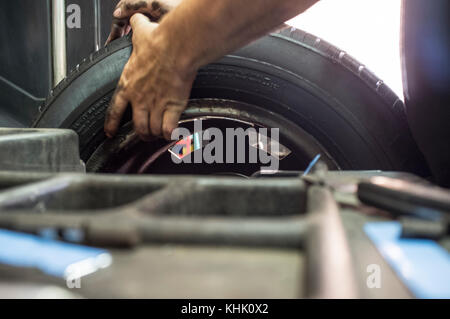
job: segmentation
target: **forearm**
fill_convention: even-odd
[[[148,140],[151,135],[158,136],[162,134],[170,141],[172,133],[178,125],[181,116],[186,107],[198,69],[271,31],[287,20],[304,11],[318,0],[186,0],[166,15],[161,9],[165,9],[162,2],[151,1],[151,10],[146,6],[149,2],[143,2],[139,0],[123,0],[117,10],[127,9],[127,4],[141,5],[147,17],[140,13],[134,13],[129,20],[133,31],[133,52],[125,67],[108,111],[105,124],[105,132],[110,138],[116,134],[128,105],[131,104],[133,109],[133,121],[136,132],[144,140]],[[150,22],[148,14],[155,20],[164,15],[159,25]],[[115,14],[116,18],[124,18],[124,16]],[[110,36],[111,41],[116,37]],[[136,7],[131,8],[136,12]],[[119,31],[124,32],[122,27]]]
[[[202,66],[207,64],[264,35],[278,27],[284,22],[304,11],[319,0],[185,0],[163,19],[155,35],[163,39],[171,49],[179,52],[177,63],[182,64],[183,68],[189,68],[195,70]]]

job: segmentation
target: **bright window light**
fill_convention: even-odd
[[[289,21],[288,24],[317,36],[329,42],[350,54],[379,77],[403,100],[403,90],[401,73],[400,50],[400,20],[401,0],[321,0],[306,12]]]

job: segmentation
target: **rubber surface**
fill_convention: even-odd
[[[384,83],[360,63],[344,52],[315,36],[293,28],[288,28],[279,32],[266,36],[246,47],[200,70],[192,92],[192,98],[214,98],[234,100],[265,108],[276,114],[287,118],[313,136],[328,152],[343,169],[375,169],[407,171],[427,176],[426,164],[412,137],[407,124],[403,102]],[[103,131],[104,114],[123,68],[132,50],[130,38],[122,38],[84,60],[74,71],[52,91],[34,124],[35,127],[61,127],[74,129],[79,135],[82,159],[87,160],[105,138]]]

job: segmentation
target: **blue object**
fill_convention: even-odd
[[[405,284],[416,297],[425,299],[432,298],[445,299],[450,298],[450,254],[443,248],[434,241],[425,239],[417,239],[401,238],[402,225],[397,222],[381,222],[379,223],[369,223],[365,225],[364,229],[369,238],[373,241],[376,247]]]
[[[0,263],[17,267],[32,268],[36,268],[49,275],[66,278],[69,266],[80,264],[86,266],[86,262],[92,268],[88,269],[91,273],[108,265],[104,264],[105,258],[98,257],[105,257],[110,263],[111,257],[106,250],[65,243],[32,235],[20,233],[4,230],[0,230]],[[99,264],[103,261],[103,265]]]
[[[303,172],[303,176],[304,176],[308,175],[320,159],[321,158],[321,154],[318,154],[311,162],[308,166],[304,173]]]

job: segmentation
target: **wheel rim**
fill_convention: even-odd
[[[330,169],[340,169],[335,161],[321,145],[318,141],[302,129],[285,118],[253,105],[229,100],[207,99],[191,100],[189,106],[180,122],[180,127],[186,128],[193,132],[194,123],[201,120],[204,131],[213,127],[222,131],[226,137],[225,129],[248,128],[265,129],[279,128],[279,151],[276,155],[265,152],[270,158],[279,160],[279,170],[304,170],[310,161],[318,154],[322,154],[322,159]],[[267,164],[260,161],[256,163],[249,163],[247,155],[245,163],[231,163],[226,161],[227,155],[225,149],[223,155],[224,163],[186,163],[176,164],[168,150],[177,142],[169,142],[159,138],[155,138],[148,142],[141,142],[133,130],[132,123],[128,123],[119,130],[116,137],[101,144],[87,162],[88,172],[122,174],[202,174],[227,175],[247,177],[258,171]],[[247,139],[245,145],[247,151],[251,147]]]

